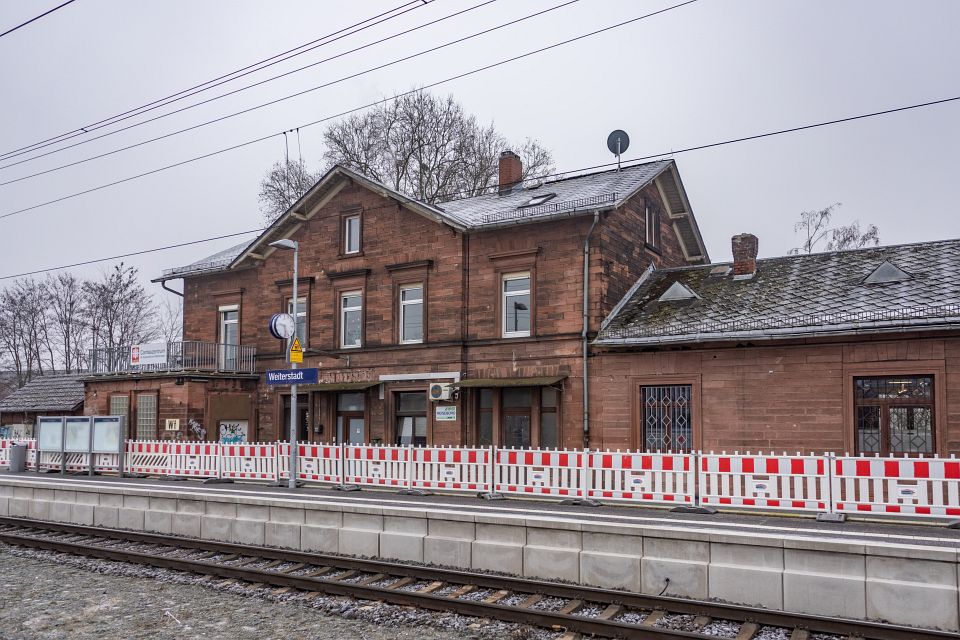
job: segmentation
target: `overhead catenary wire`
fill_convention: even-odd
[[[0,37],[3,37],[42,18],[74,2],[76,0],[67,0],[67,1],[43,13],[13,27],[1,33],[0,32]]]
[[[633,158],[623,161],[625,164],[634,163],[669,157],[674,155],[724,146],[822,127],[829,126],[941,104],[960,100],[960,96],[921,103],[803,125],[757,134],[670,150],[666,152]],[[268,227],[262,227],[232,234],[216,236],[172,245],[168,245],[110,257],[92,259],[75,263],[3,276],[0,276],[0,280],[4,280],[99,263],[122,258],[151,253],[238,236],[262,232]],[[618,166],[619,162],[611,162],[558,172],[540,177],[545,178],[562,176]],[[366,209],[366,211],[396,207],[395,203]],[[418,202],[415,198],[401,196],[402,203]],[[461,195],[465,192],[455,192],[451,194],[443,194],[442,198],[449,195]]]
[[[5,159],[65,141],[103,127],[152,110],[261,70],[316,49],[415,10],[436,0],[411,0],[394,8],[358,22],[311,41],[207,81],[128,110],[58,135],[9,151],[0,153],[0,159]]]
[[[220,122],[323,89],[461,43],[539,16],[575,3],[580,0],[568,0],[563,3],[461,38],[333,80],[234,112],[165,134],[75,161],[2,182],[2,186],[45,175],[162,140]],[[368,47],[388,39],[387,38],[352,50],[228,92],[95,137],[28,158],[0,166],[0,171],[38,159],[144,125],[232,95]],[[487,5],[498,0],[485,0],[484,2],[394,35],[390,38],[423,28]]]
[[[299,128],[306,128],[385,103],[398,98],[441,85],[535,55],[637,22],[696,2],[699,0],[687,0],[680,3],[590,32],[467,71],[396,95],[390,98],[385,98],[299,125]],[[87,194],[161,172],[167,170],[254,144],[283,134],[282,131],[266,135],[211,152],[141,173],[30,206],[9,212],[0,215],[0,219],[4,219]]]

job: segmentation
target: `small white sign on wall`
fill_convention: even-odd
[[[457,405],[437,405],[435,408],[435,417],[436,421],[457,421]]]

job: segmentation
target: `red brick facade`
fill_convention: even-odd
[[[426,393],[429,383],[495,379],[482,399],[479,388],[464,387],[451,402],[430,403],[426,408],[426,442],[437,444],[476,444],[480,441],[480,403],[493,402],[493,443],[503,443],[500,426],[516,394],[500,390],[503,379],[559,379],[551,385],[560,389],[558,406],[552,408],[552,392],[530,386],[529,443],[582,447],[582,300],[583,244],[594,218],[590,213],[562,219],[466,233],[423,216],[363,186],[354,183],[341,189],[289,236],[299,243],[299,297],[307,299],[308,313],[303,367],[319,367],[321,385],[300,387],[308,428],[299,437],[324,442],[336,438],[338,393],[363,393],[363,440],[390,443],[396,441],[400,392]],[[111,394],[130,395],[130,423],[137,423],[136,398],[141,392],[159,394],[158,436],[191,438],[190,421],[205,426],[207,439],[215,439],[219,419],[248,419],[250,440],[286,439],[288,425],[283,405],[290,390],[244,380],[174,376],[90,381],[87,387],[87,413],[106,413]],[[248,267],[184,278],[184,339],[217,343],[220,308],[238,306],[240,345],[256,346],[258,371],[286,368],[283,344],[266,331],[271,315],[286,311],[292,292],[292,254],[276,250]],[[651,262],[678,266],[686,263],[668,215],[660,215],[659,247],[644,244],[647,209],[663,209],[659,190],[652,182],[619,208],[602,212],[591,237],[589,319],[591,332]],[[501,288],[504,274],[530,273],[530,337],[502,338]],[[424,302],[424,343],[400,344],[398,299],[401,285],[422,283]],[[352,291],[363,292],[362,348],[340,348],[340,295]],[[250,395],[249,416],[222,416],[212,406],[221,394]],[[362,240],[359,253],[344,256],[343,217],[361,215]],[[559,434],[540,438],[540,423],[555,417]],[[456,419],[437,420],[436,406],[456,406]],[[166,418],[179,419],[180,432],[163,431]]]

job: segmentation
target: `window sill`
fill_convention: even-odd
[[[364,254],[363,250],[355,252],[349,253],[340,253],[338,256],[339,259],[346,259],[358,257],[362,257]]]
[[[531,333],[513,333],[511,334],[504,334],[500,337],[504,339],[531,338]]]
[[[648,251],[657,255],[658,256],[662,256],[662,250],[660,247],[644,242],[644,248]]]

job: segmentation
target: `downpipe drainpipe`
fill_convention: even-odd
[[[166,285],[166,280],[162,280],[161,282],[160,280],[161,287],[169,292],[174,294],[180,297],[184,297],[183,293],[170,288]]]
[[[593,221],[584,241],[583,254],[583,290],[582,313],[582,333],[583,379],[583,448],[589,448],[589,388],[588,365],[589,297],[589,272],[590,240],[592,233],[599,222],[600,212],[595,210]]]

